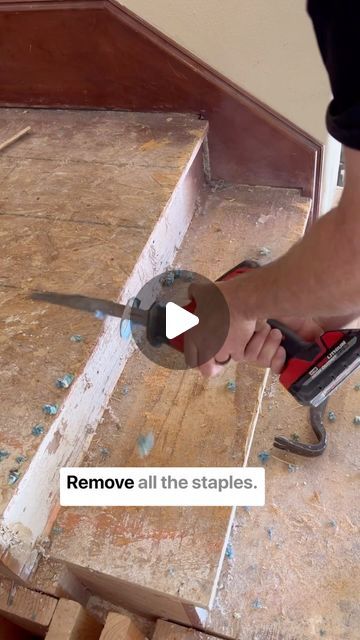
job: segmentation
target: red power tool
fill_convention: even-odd
[[[294,331],[276,320],[270,319],[267,321],[272,328],[278,328],[283,334],[282,346],[286,349],[287,359],[280,376],[280,382],[294,397],[301,404],[316,407],[323,403],[345,380],[348,376],[360,366],[360,330],[353,329],[330,331],[324,333],[313,342],[308,342],[299,337]],[[148,323],[148,339],[154,344],[160,344],[166,341],[179,351],[184,352],[184,333],[169,341],[165,335],[165,308],[160,309],[153,305],[152,317]],[[218,281],[227,280],[260,266],[254,261],[247,259],[220,277]],[[196,301],[192,301],[184,308],[192,313],[196,312]]]
[[[276,437],[274,443],[275,447],[300,455],[314,457],[322,454],[327,444],[327,435],[323,423],[323,416],[327,399],[360,365],[360,331],[351,329],[325,332],[313,342],[304,341],[294,331],[276,320],[268,319],[269,326],[280,329],[283,336],[282,344],[285,349],[287,357],[285,365],[280,375],[280,381],[299,403],[310,406],[310,421],[318,441],[315,445],[292,441],[282,436]],[[154,347],[166,343],[180,352],[184,352],[184,333],[169,341],[166,336],[166,307],[162,303],[154,302],[149,309],[137,309],[135,304],[131,307],[106,300],[77,295],[62,294],[54,292],[33,292],[30,298],[90,312],[99,312],[103,314],[123,318],[128,314],[131,318],[131,322],[145,327],[147,338]],[[223,275],[218,281],[227,280],[260,266],[254,261],[247,259]],[[193,300],[183,308],[192,313],[196,312],[196,302]]]
[[[318,407],[343,383],[348,376],[360,366],[360,330],[341,330],[325,332],[313,342],[308,342],[302,339],[292,330],[276,320],[268,319],[269,326],[279,329],[283,335],[282,343],[288,357],[280,376],[280,382],[301,404]],[[167,343],[180,352],[184,352],[184,333],[169,341],[166,337],[166,307],[156,302],[147,310],[133,308],[131,312],[131,321],[146,327],[147,337],[150,343],[155,346]],[[92,312],[99,311],[107,315],[123,317],[126,306],[110,301],[78,295],[61,294],[53,292],[33,292],[30,298]],[[245,260],[219,278],[218,281],[228,280],[260,265],[253,260]],[[196,310],[196,302],[193,300],[184,308],[193,314]]]

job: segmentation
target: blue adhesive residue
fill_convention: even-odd
[[[0,461],[2,461],[2,460],[7,458],[8,456],[9,458],[10,453],[8,451],[4,450],[0,450]]]
[[[12,485],[16,483],[19,479],[21,474],[17,471],[19,470],[12,470],[9,472],[8,479],[8,485]]]
[[[44,404],[42,408],[43,412],[48,415],[56,415],[56,414],[58,411],[58,405],[54,404],[55,405],[49,404]]]
[[[110,452],[110,450],[109,449],[105,447],[101,447],[100,450],[100,452],[101,456],[105,458],[109,456]]]
[[[263,606],[259,598],[257,598],[253,601],[252,606],[252,608],[255,609],[262,609],[263,607]]]
[[[355,416],[353,420],[354,425],[360,425],[360,416]]]
[[[260,248],[258,253],[259,253],[260,256],[265,257],[269,256],[271,253],[271,249],[265,246]]]
[[[232,391],[230,392],[235,392],[236,388],[236,384],[235,380],[229,380],[226,385],[227,390]]]
[[[288,465],[288,469],[289,473],[292,473],[297,471],[299,467],[297,465],[290,463]]]
[[[330,527],[335,528],[337,527],[337,523],[336,520],[333,519],[329,521],[328,524]]]
[[[178,268],[164,273],[160,278],[160,284],[164,287],[173,287],[175,279],[181,279],[185,282],[191,282],[194,280],[194,276],[193,272],[190,272],[186,270],[182,270]]]
[[[164,275],[160,278],[160,282],[163,287],[171,287],[174,283],[175,279],[175,275],[174,271],[170,271],[163,274]]]
[[[121,391],[122,395],[127,395],[129,391],[129,388],[126,384],[122,389]]]
[[[229,559],[233,559],[234,557],[234,553],[233,549],[232,544],[231,542],[228,542],[225,553],[225,556]]]
[[[32,435],[37,436],[39,436],[43,434],[44,432],[44,426],[40,424],[38,424],[34,426],[31,431]]]
[[[266,464],[270,458],[270,456],[269,452],[265,451],[263,451],[258,454],[258,456],[259,460],[263,463],[261,464]]]
[[[141,457],[146,457],[151,451],[154,445],[154,436],[152,432],[147,433],[149,434],[144,435],[140,435],[137,441],[137,446],[138,452]]]
[[[58,378],[55,383],[57,388],[60,388],[65,389],[69,388],[72,383],[74,380],[75,376],[71,373],[67,373],[62,377]]]
[[[15,460],[17,464],[21,465],[22,463],[26,461],[27,457],[23,455],[18,455],[20,456],[17,456]]]
[[[81,335],[77,334],[70,336],[70,341],[75,342],[75,343],[82,342],[84,339]]]
[[[124,313],[120,323],[120,337],[125,340],[129,340],[132,334],[131,314],[132,310],[140,308],[141,302],[139,298],[135,297],[129,299],[126,306]]]
[[[336,421],[336,413],[332,410],[328,412],[328,419],[331,423],[332,422]]]
[[[100,320],[104,320],[106,318],[106,314],[100,310],[96,310],[94,314],[95,318]]]
[[[268,527],[267,530],[267,534],[270,541],[273,539],[273,527]]]
[[[132,332],[131,331],[131,323],[130,319],[123,319],[120,323],[120,337],[125,340],[129,340],[130,337]]]
[[[57,535],[61,534],[64,530],[63,527],[62,527],[58,525],[54,525],[54,527],[52,529],[52,533]]]

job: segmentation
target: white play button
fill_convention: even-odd
[[[168,302],[166,305],[166,336],[168,339],[172,339],[184,333],[198,324],[199,324],[199,318],[193,314],[172,302]]]

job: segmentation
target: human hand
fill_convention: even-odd
[[[214,354],[214,337],[219,333],[219,329],[224,321],[224,311],[218,303],[218,298],[214,297],[214,285],[192,285],[189,290],[190,297],[195,300],[196,304],[195,312],[199,319],[199,324],[184,335],[184,351],[186,361],[189,367],[198,367],[202,374],[206,376],[213,376],[222,370],[223,364],[230,360],[240,361],[244,359],[245,347],[253,335],[257,325],[256,320],[246,318],[238,314],[231,303],[226,283],[219,282],[215,285],[221,292],[226,301],[230,320],[228,333],[222,345],[218,346],[218,351]]]
[[[232,287],[226,281],[217,283],[228,305],[230,316],[230,324],[228,334],[222,346],[217,353],[208,358],[203,355],[211,351],[211,336],[217,324],[221,319],[217,311],[216,305],[212,304],[211,287],[194,285],[190,289],[190,295],[196,302],[196,312],[200,321],[196,327],[185,334],[185,356],[187,364],[191,367],[198,367],[202,374],[206,376],[213,376],[220,372],[223,366],[230,358],[235,361],[244,361],[265,368],[270,367],[274,374],[279,374],[282,370],[286,360],[286,350],[281,346],[282,334],[278,329],[272,329],[267,322],[249,318],[239,311],[239,296],[234,300]],[[301,338],[312,340],[323,333],[323,328],[316,320],[290,317],[278,319],[298,333]]]
[[[254,333],[247,345],[244,354],[244,361],[263,367],[270,367],[273,373],[280,374],[286,362],[286,350],[281,346],[282,334],[278,329],[272,329],[267,323],[259,331]],[[281,323],[287,326],[298,334],[302,338],[311,342],[325,331],[317,320],[301,318],[288,317],[279,319]]]

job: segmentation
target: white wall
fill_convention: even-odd
[[[118,0],[125,6],[193,53],[244,89],[267,104],[325,144],[326,138],[324,115],[330,95],[329,83],[321,60],[310,19],[306,13],[305,0]]]

